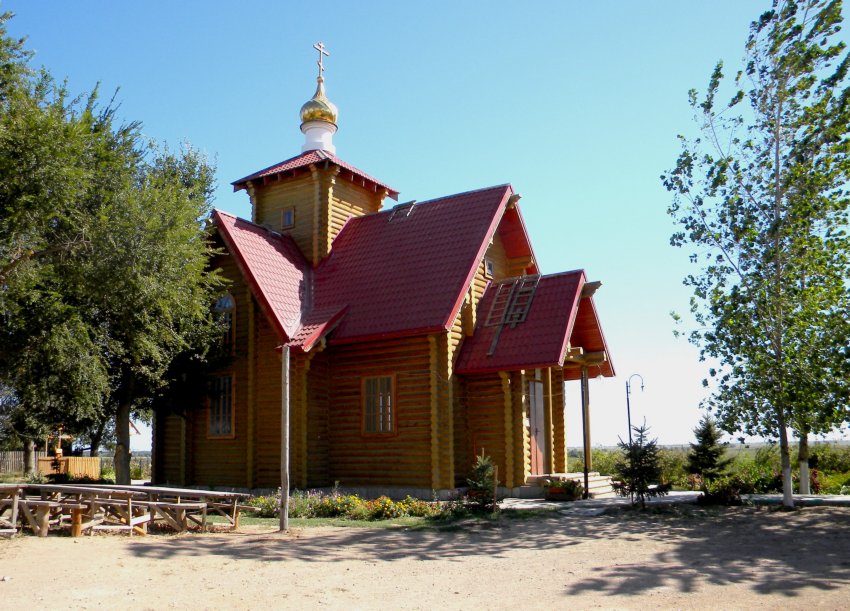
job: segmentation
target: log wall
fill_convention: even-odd
[[[328,412],[329,471],[333,479],[344,485],[370,485],[432,487],[431,426],[431,380],[429,339],[423,336],[368,343],[337,346],[328,349],[332,380]],[[396,434],[363,435],[362,428],[361,386],[363,376],[395,375]]]

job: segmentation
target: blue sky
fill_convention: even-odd
[[[674,164],[678,149],[676,134],[697,134],[686,99],[689,88],[704,89],[716,61],[723,58],[731,74],[739,65],[750,22],[770,5],[767,1],[519,2],[289,2],[153,1],[126,3],[85,0],[4,0],[0,8],[17,14],[8,27],[13,36],[27,36],[36,60],[81,93],[99,84],[106,99],[119,87],[120,116],[143,122],[146,136],[175,146],[186,140],[217,160],[219,185],[215,206],[249,218],[247,195],[233,192],[229,182],[301,152],[298,110],[315,89],[315,42],[323,40],[332,55],[325,60],[327,95],[340,108],[339,131],[334,139],[338,156],[401,191],[400,201],[430,198],[508,182],[522,195],[521,208],[543,273],[585,268],[590,279],[604,282],[595,300],[619,377],[591,382],[593,444],[610,445],[626,435],[625,380],[633,373],[642,374],[647,388],[632,395],[632,421],[646,419],[661,444],[689,443],[698,418],[706,365],[698,362],[698,350],[672,334],[671,310],[686,312],[690,293],[680,280],[692,270],[685,251],[668,246],[673,226],[665,211],[670,200],[658,176]],[[577,384],[568,400],[568,442],[581,444]]]

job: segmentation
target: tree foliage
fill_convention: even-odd
[[[129,481],[129,420],[131,413],[143,414],[166,383],[169,365],[181,353],[192,350],[202,355],[219,328],[210,308],[222,283],[218,274],[206,269],[212,246],[202,220],[208,216],[213,189],[213,168],[202,154],[185,145],[178,152],[156,146],[142,138],[139,122],[119,123],[114,103],[100,104],[97,90],[75,98],[45,70],[33,71],[22,41],[13,41],[4,32],[8,14],[0,19],[0,314],[4,323],[0,340],[0,384],[13,390],[19,411],[25,414],[29,436],[56,422],[77,433],[104,431],[106,419],[115,418],[117,481]]]
[[[684,280],[693,290],[691,309],[700,328],[690,338],[701,347],[701,356],[720,363],[709,371],[715,391],[708,401],[723,429],[779,439],[785,479],[786,504],[792,504],[787,429],[791,427],[799,434],[827,431],[846,419],[850,382],[850,300],[847,289],[850,272],[850,242],[847,235],[850,103],[849,62],[844,43],[835,40],[841,24],[841,0],[774,0],[770,9],[753,22],[747,43],[744,69],[735,75],[727,103],[720,102],[726,83],[722,62],[717,64],[703,99],[691,90],[689,99],[703,135],[691,141],[681,137],[682,149],[674,169],[661,176],[665,187],[674,194],[669,211],[679,226],[670,243],[693,248],[691,258],[701,269]]]
[[[704,489],[705,483],[716,479],[724,474],[732,462],[731,458],[724,458],[725,450],[725,444],[721,443],[722,434],[716,426],[714,419],[706,414],[700,421],[694,432],[696,443],[690,444],[690,450],[687,457],[688,463],[687,469],[689,473],[701,476]]]

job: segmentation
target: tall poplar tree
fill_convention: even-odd
[[[850,379],[848,375],[850,247],[847,236],[850,111],[848,81],[849,58],[838,36],[842,19],[840,0],[774,0],[770,9],[751,24],[743,69],[734,77],[727,104],[718,101],[726,82],[722,63],[717,64],[702,100],[692,89],[689,98],[703,137],[685,140],[675,168],[661,176],[665,187],[674,194],[669,212],[680,227],[670,240],[673,245],[693,248],[691,259],[701,269],[684,280],[695,290],[690,305],[700,329],[692,333],[691,340],[701,347],[702,357],[719,361],[719,368],[708,371],[716,388],[708,402],[723,429],[779,439],[783,477],[784,505],[793,506],[788,429],[792,429],[805,444],[810,433],[823,432],[846,420]]]

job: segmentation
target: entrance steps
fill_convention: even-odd
[[[521,498],[543,498],[545,495],[545,490],[542,485],[543,480],[557,478],[572,479],[584,485],[584,473],[553,473],[553,474],[535,475],[529,477],[525,485],[514,489],[512,495]],[[597,472],[590,472],[588,476],[588,489],[591,498],[612,498],[617,496],[613,489],[611,476],[601,475]]]

